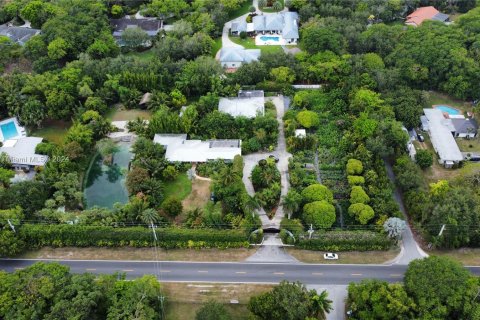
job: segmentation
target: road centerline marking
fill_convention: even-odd
[[[391,277],[400,277],[403,275],[399,274],[390,274]]]
[[[323,273],[315,272],[313,272],[312,275],[323,275]]]
[[[196,272],[201,273],[208,273],[208,271],[206,270],[199,270]]]
[[[125,269],[121,271],[125,272],[132,272],[135,270],[131,269]]]
[[[244,271],[239,271],[234,273],[238,274],[246,274],[246,272]]]
[[[96,269],[94,268],[87,268],[84,270],[91,271],[96,271]]]
[[[355,276],[362,276],[362,274],[360,273],[353,273],[350,275]]]
[[[275,272],[272,274],[277,275],[283,275],[286,273],[282,272]]]
[[[172,271],[168,270],[160,270],[160,273],[169,273]]]

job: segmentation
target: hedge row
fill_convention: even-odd
[[[58,247],[70,246],[81,247],[122,247],[126,246],[135,247],[150,247],[154,246],[152,230],[141,227],[119,228],[100,226],[60,225],[30,225],[26,224],[21,226],[19,232],[20,236],[30,245],[36,248],[47,246]],[[178,248],[230,248],[249,247],[248,238],[243,231],[237,230],[186,229],[180,229],[166,228],[156,230],[158,241],[158,245],[163,248],[171,249]]]
[[[381,250],[388,250],[393,246],[393,242],[384,234],[368,231],[329,231],[325,232],[313,234],[312,239],[308,239],[308,235],[302,236],[296,244],[297,247],[310,250],[329,251],[358,251]]]

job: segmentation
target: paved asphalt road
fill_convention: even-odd
[[[157,263],[150,261],[104,261],[68,260],[61,260],[60,263],[70,266],[72,272],[81,273],[110,274],[116,272],[125,272],[128,278],[133,278],[148,274],[156,274],[158,269],[161,282],[193,282],[260,283],[277,283],[282,280],[299,281],[305,284],[316,285],[345,285],[351,282],[369,278],[374,278],[391,282],[401,281],[407,266],[401,265],[334,265],[282,263],[238,263],[216,262],[161,262]],[[39,260],[1,259],[0,264],[0,269],[11,272],[28,266],[39,261],[55,261],[53,260]],[[468,267],[475,275],[480,275],[480,267]]]

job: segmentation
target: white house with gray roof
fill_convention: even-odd
[[[230,31],[233,35],[239,35],[242,31],[256,35],[261,34],[274,34],[281,35],[287,45],[288,43],[295,44],[299,40],[298,23],[298,14],[295,12],[281,12],[272,14],[259,15],[252,17],[252,23],[246,23],[243,18],[233,22]]]
[[[261,54],[261,49],[246,49],[239,47],[223,47],[220,52],[220,56],[219,58],[221,65],[225,68],[230,69],[234,69],[238,68],[245,63],[249,63],[253,61],[258,61]]]

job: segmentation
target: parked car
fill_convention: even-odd
[[[279,162],[279,158],[273,155],[269,155],[270,160],[271,159],[275,159],[274,160],[277,164]]]
[[[338,260],[338,254],[334,253],[325,253],[324,255],[324,259],[327,260]]]
[[[425,140],[424,136],[421,134],[417,134],[417,138],[419,142],[424,142]]]

